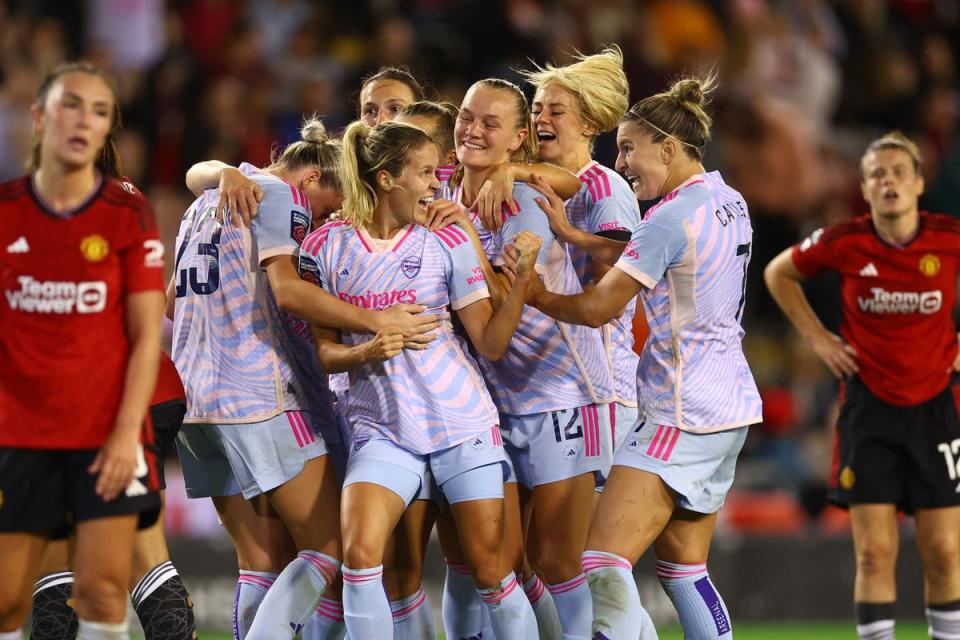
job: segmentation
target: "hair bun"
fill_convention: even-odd
[[[315,116],[304,121],[300,131],[300,136],[303,141],[318,144],[326,142],[330,139],[322,120]]]
[[[705,94],[700,80],[693,78],[683,78],[672,85],[669,91],[670,95],[674,97],[682,103],[687,102],[695,106],[702,106],[706,100]]]

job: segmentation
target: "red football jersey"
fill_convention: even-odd
[[[921,403],[935,396],[949,384],[950,368],[958,351],[957,332],[952,315],[956,300],[958,272],[960,268],[960,220],[946,215],[921,212],[917,235],[903,246],[890,245],[878,236],[869,215],[823,230],[819,230],[792,250],[793,263],[808,278],[828,269],[840,274],[842,289],[842,337],[859,353],[859,376],[871,391],[886,402],[903,406]]]
[[[49,211],[35,192],[29,176],[0,185],[0,287],[4,292],[0,314],[0,447],[75,449],[100,447],[112,429],[124,386],[129,346],[125,328],[125,296],[139,291],[163,291],[163,249],[146,199],[128,192],[118,181],[105,179],[90,199],[65,217]]]
[[[185,391],[179,374],[172,360],[166,353],[161,351],[161,355],[157,380],[155,390],[150,402],[150,406],[152,406],[175,400],[185,400]]]

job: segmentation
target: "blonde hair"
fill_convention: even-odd
[[[426,144],[434,144],[431,138],[419,128],[402,123],[388,122],[371,128],[359,120],[349,125],[344,134],[340,171],[344,195],[342,218],[358,229],[369,222],[378,203],[376,176],[379,171],[384,170],[394,177],[400,176],[407,161],[407,153]]]
[[[74,62],[60,65],[45,76],[36,94],[35,103],[43,112],[47,96],[53,86],[65,76],[74,73],[81,73],[98,77],[105,82],[111,91],[114,101],[111,113],[111,127],[107,135],[103,146],[95,159],[95,167],[101,174],[121,180],[123,175],[119,153],[113,137],[122,127],[120,107],[116,98],[117,93],[114,79],[100,68],[88,62]],[[26,164],[27,171],[32,173],[40,168],[42,158],[41,139],[36,140]]]
[[[321,170],[320,185],[340,190],[341,182],[339,174],[341,154],[341,141],[330,137],[321,119],[315,114],[304,120],[300,130],[300,140],[289,144],[278,154],[275,150],[271,157],[271,168],[287,172],[295,171],[304,167],[317,167]]]
[[[548,64],[544,67],[535,64],[535,70],[521,73],[528,82],[539,90],[551,82],[569,91],[579,98],[581,115],[590,124],[595,125],[598,134],[616,128],[629,107],[629,84],[623,68],[623,54],[617,45],[605,47],[600,53],[589,55],[576,52],[576,61],[565,66],[556,66]]]
[[[649,130],[655,142],[661,142],[669,136],[679,141],[688,155],[698,161],[702,160],[704,147],[711,137],[712,120],[703,107],[709,103],[709,96],[717,87],[717,73],[713,71],[702,78],[696,77],[686,77],[675,81],[667,91],[650,96],[638,102],[627,111],[624,120],[643,126]]]
[[[863,162],[868,154],[883,150],[899,150],[903,151],[909,155],[912,161],[916,175],[919,175],[922,167],[922,158],[918,147],[914,142],[899,130],[893,130],[874,140],[869,144],[860,161],[861,175],[863,179]]]

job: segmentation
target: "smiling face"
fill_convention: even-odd
[[[862,177],[861,190],[864,198],[870,206],[873,215],[885,218],[894,218],[917,211],[918,201],[924,190],[924,181],[922,176],[917,173],[913,160],[907,152],[901,149],[887,148],[869,152],[863,158],[861,162]]]
[[[433,200],[434,196],[440,185],[435,175],[438,162],[438,153],[436,145],[431,142],[412,148],[407,152],[402,172],[399,176],[391,176],[384,170],[377,176],[382,192],[380,196],[386,203],[393,214],[400,220],[407,223],[425,223],[427,219],[427,207]]]
[[[35,133],[41,138],[41,156],[44,161],[53,160],[73,169],[93,165],[104,144],[113,124],[115,101],[113,91],[103,79],[95,75],[82,72],[72,72],[64,75],[53,83],[46,95],[43,105],[34,105],[32,110]]]
[[[540,158],[573,171],[579,170],[583,164],[577,158],[585,155],[589,158],[591,141],[596,133],[596,127],[587,124],[582,117],[579,98],[571,91],[553,83],[547,83],[536,91],[532,106],[532,120],[539,142]]]
[[[632,121],[625,121],[618,126],[617,137],[618,154],[615,167],[628,179],[638,200],[651,200],[663,195],[662,191],[667,179],[669,166],[663,151],[663,143],[656,143],[646,129]]]
[[[507,162],[514,151],[518,150],[529,133],[528,128],[518,128],[516,124],[518,115],[513,95],[506,91],[477,84],[468,91],[460,108],[455,128],[455,144],[457,157],[464,167],[471,170],[483,170]]]
[[[394,120],[403,110],[406,106],[415,101],[415,97],[412,89],[404,83],[396,80],[385,79],[371,82],[363,87],[360,98],[360,120],[371,127],[381,123]]]

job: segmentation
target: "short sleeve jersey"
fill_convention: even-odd
[[[250,229],[216,221],[217,189],[207,191],[195,201],[183,216],[177,240],[176,285],[173,356],[187,392],[187,421],[223,424],[258,422],[288,410],[310,411],[323,426],[333,422],[325,376],[318,366],[310,325],[278,309],[263,266],[264,261],[279,256],[297,257],[300,243],[310,229],[311,215],[305,194],[278,178],[242,164],[241,169],[263,189],[264,197]]]
[[[51,449],[79,449],[100,447],[112,430],[124,388],[129,348],[125,317],[125,298],[132,293],[163,290],[164,247],[159,239],[152,213],[145,199],[126,190],[117,180],[104,179],[86,201],[67,214],[53,212],[36,192],[29,176],[0,185],[0,287],[4,292],[0,312],[0,446]]]
[[[888,403],[903,406],[921,403],[935,396],[949,384],[949,370],[957,353],[957,331],[952,314],[955,307],[958,273],[960,266],[960,220],[948,215],[920,212],[918,231],[913,239],[901,246],[889,244],[878,236],[869,214],[852,221],[815,232],[792,250],[793,263],[802,274],[811,277],[825,271],[836,272],[841,279],[842,299],[842,337],[858,352],[859,377],[873,393]]]
[[[304,242],[300,258],[301,276],[346,302],[366,309],[381,310],[397,304],[420,304],[442,319],[436,338],[425,351],[407,350],[384,362],[366,364],[351,371],[346,413],[353,429],[355,445],[373,437],[385,437],[409,451],[424,454],[444,450],[468,440],[498,424],[498,417],[477,365],[462,339],[454,332],[447,307],[457,311],[490,296],[483,273],[467,233],[455,225],[432,233],[420,225],[408,225],[387,242],[374,239],[365,231],[336,220],[311,233]],[[356,345],[372,339],[371,334],[342,331],[343,344]]]
[[[741,323],[753,230],[743,196],[725,184],[718,171],[693,176],[661,200],[635,230],[616,267],[643,285],[641,298],[650,321],[650,335],[642,353],[637,374],[638,398],[641,420],[701,433],[721,431],[762,421],[760,396],[742,349],[743,330]]]
[[[498,408],[503,414],[526,415],[573,408],[589,404],[613,402],[614,396],[613,380],[604,349],[601,330],[559,322],[528,305],[524,309],[519,326],[504,356],[495,362],[480,358],[482,368]],[[543,241],[536,267],[549,291],[565,294],[575,294],[583,291],[567,251],[557,240],[550,229],[548,220],[535,201],[540,194],[526,184],[518,183],[513,191],[515,215],[504,209],[504,223],[498,233],[486,229],[474,212],[472,219],[487,255],[493,263],[499,260],[502,247],[522,231],[527,230],[541,237]],[[455,200],[462,201],[462,190],[458,188]]]
[[[628,235],[640,224],[641,216],[636,196],[626,181],[616,172],[592,160],[577,173],[582,185],[579,191],[564,203],[570,223],[576,228],[591,234],[602,234],[606,232],[622,232]],[[634,350],[633,321],[636,309],[636,299],[628,303],[622,316],[613,319],[603,327],[604,348],[613,374],[617,401],[630,406],[637,406],[636,374],[639,357]],[[581,284],[585,286],[595,282],[592,257],[574,245],[568,243],[567,248]]]

